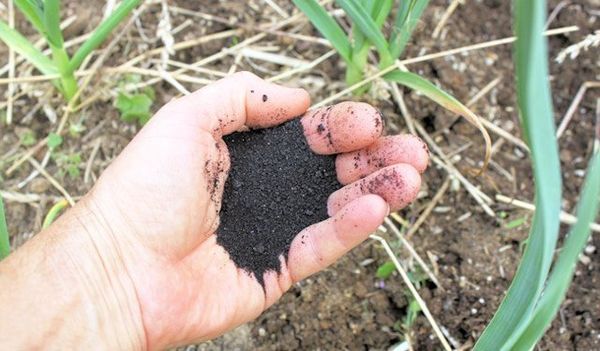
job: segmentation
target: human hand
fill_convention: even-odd
[[[103,267],[111,272],[101,272],[109,281],[111,294],[124,297],[117,320],[132,321],[132,338],[143,341],[147,349],[159,349],[211,339],[257,316],[276,301],[294,283],[328,266],[376,230],[390,210],[400,209],[414,200],[420,185],[420,174],[427,166],[428,154],[423,143],[414,136],[380,137],[383,127],[379,111],[364,103],[341,103],[327,110],[306,111],[310,103],[308,95],[304,90],[287,88],[267,83],[250,73],[238,73],[164,106],[139,133],[100,178],[90,193],[77,205],[93,225],[85,226],[93,244],[94,251],[80,254],[97,256]],[[230,160],[222,136],[242,129],[271,127],[304,114],[301,120],[308,145],[317,154],[337,154],[336,165],[338,180],[346,186],[330,196],[327,206],[331,218],[304,229],[292,242],[287,261],[282,258],[280,272],[267,272],[264,276],[264,289],[254,276],[236,266],[216,239],[222,195]],[[207,164],[219,161],[222,166],[218,172],[207,171]],[[320,120],[325,111],[328,121],[324,134]],[[120,279],[110,279],[115,273]]]

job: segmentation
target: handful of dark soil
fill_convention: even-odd
[[[217,243],[227,251],[236,266],[254,274],[260,284],[264,286],[263,273],[270,271],[280,272],[280,256],[287,258],[292,239],[303,229],[328,217],[326,206],[328,196],[340,187],[335,174],[335,156],[325,156],[314,154],[308,147],[299,118],[276,127],[237,133],[224,137],[229,150],[231,161],[231,169],[225,186],[222,206],[220,214],[221,223],[217,231]]]

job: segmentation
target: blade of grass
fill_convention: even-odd
[[[124,0],[113,13],[110,14],[94,31],[88,40],[83,43],[73,56],[70,63],[70,68],[73,72],[78,68],[89,54],[104,42],[117,25],[119,25],[124,18],[142,1],[140,0]]]
[[[367,63],[368,55],[371,45],[369,41],[367,41],[363,33],[358,26],[353,25],[352,30],[353,45],[352,52],[352,60],[354,64],[359,70],[355,70],[353,66],[348,66],[346,73],[346,83],[350,86],[362,80],[364,76],[364,68]],[[370,13],[376,24],[378,29],[381,29],[393,5],[393,0],[369,0],[364,3],[366,11]],[[354,91],[354,94],[359,95],[367,91],[371,86],[366,85]]]
[[[420,76],[410,72],[404,72],[397,70],[384,75],[384,79],[395,82],[408,87],[421,93],[448,110],[462,116],[480,130],[485,142],[485,152],[484,163],[481,169],[482,171],[486,168],[491,156],[491,141],[488,133],[481,123],[478,116],[461,103],[455,98]]]
[[[598,214],[600,194],[600,152],[596,152],[592,157],[585,183],[581,192],[582,197],[578,204],[577,217],[577,222],[572,228],[568,236],[550,275],[547,285],[535,309],[534,316],[513,347],[517,350],[531,350],[550,326],[558,311],[572,281],[574,271],[580,254],[585,247],[591,233],[590,224]]]
[[[9,236],[5,217],[3,201],[2,202],[2,197],[0,194],[0,260],[4,259],[5,257],[9,255],[10,251],[10,247]]]
[[[395,22],[395,28],[393,29],[399,29],[403,27],[407,20],[410,13],[414,7],[416,2],[416,0],[412,0],[408,1],[400,1],[398,8],[396,17]],[[399,34],[399,30],[397,33],[392,33],[395,34]]]
[[[316,28],[332,45],[338,53],[346,62],[348,64],[352,64],[352,48],[346,34],[338,24],[316,0],[293,0],[293,2],[307,17]]]
[[[501,305],[477,342],[473,350],[510,350],[513,344],[532,318],[534,309],[544,286],[551,264],[558,234],[561,197],[561,178],[552,107],[552,103],[548,78],[547,45],[543,34],[545,23],[546,4],[544,0],[516,0],[515,5],[516,30],[517,34],[516,52],[517,93],[523,130],[531,150],[531,154],[536,193],[536,210],[527,245],[512,283]]]
[[[69,202],[65,199],[62,199],[59,201],[51,207],[44,219],[42,225],[42,229],[44,229],[50,226],[56,219],[60,213],[62,211],[69,206]]]
[[[393,0],[376,0],[373,6],[367,9],[376,24],[378,29],[381,29],[386,20],[390,13],[393,6]]]
[[[357,82],[362,80],[364,76],[364,69],[367,63],[369,51],[370,51],[370,44],[360,29],[356,25],[352,25],[352,51],[351,56],[353,65],[347,65],[345,77],[347,85],[352,85]],[[368,84],[352,92],[357,95],[361,95],[371,87]],[[372,8],[375,2],[374,0],[368,0],[366,3],[367,8]]]
[[[386,40],[381,31],[370,15],[360,3],[356,0],[337,0],[336,2],[340,5],[351,19],[354,25],[358,27],[369,41],[376,47],[380,57],[381,64],[386,67],[392,64],[393,60]]]
[[[51,49],[53,58],[55,65],[61,76],[61,92],[63,93],[67,100],[71,100],[77,91],[78,87],[73,72],[70,68],[69,59],[68,55],[64,47],[64,40],[61,28],[60,27],[60,0],[46,0],[44,4],[44,23],[46,31],[46,38]]]
[[[524,217],[519,218],[511,221],[507,223],[504,227],[506,229],[513,229],[519,227],[525,223],[527,219],[528,218],[524,216]]]
[[[45,32],[45,36],[49,44],[54,47],[58,48],[62,48],[64,41],[62,33],[60,26],[60,0],[45,0],[44,7],[43,16]]]
[[[52,75],[58,73],[52,61],[36,48],[24,37],[18,32],[7,25],[4,21],[0,21],[0,40],[4,41],[9,46],[14,50],[21,55],[41,72],[47,75]]]
[[[352,41],[353,39],[352,48],[352,53],[353,51],[352,58],[356,61],[355,53],[363,51],[368,53],[369,46],[364,35],[360,29],[356,26],[352,26]]]
[[[358,26],[354,25],[352,27],[352,35],[353,43],[352,47],[353,51],[353,59],[355,63],[356,61],[355,54],[359,52],[368,52],[369,44],[365,36]],[[370,13],[372,18],[376,18],[383,9],[383,4],[388,2],[391,3],[391,0],[380,1],[372,0],[367,0],[364,4],[366,12]],[[381,28],[381,25],[378,26]],[[357,66],[361,67],[360,65]]]
[[[15,5],[18,7],[28,20],[41,35],[45,36],[45,31],[43,21],[42,19],[43,15],[43,2],[36,0],[14,0]]]
[[[393,58],[398,59],[404,50],[422,14],[429,2],[429,0],[413,0],[411,1],[401,1],[401,6],[397,14],[395,23],[390,40],[390,51]]]
[[[391,10],[393,4],[393,0],[367,0],[364,5],[366,12],[369,13],[377,26],[380,30]],[[363,33],[358,26],[354,25],[352,28],[352,32],[354,43],[353,48],[355,53],[361,51],[362,51],[366,46],[368,50],[368,43]]]

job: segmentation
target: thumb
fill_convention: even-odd
[[[161,119],[177,120],[194,129],[198,128],[208,132],[218,137],[237,131],[245,127],[254,128],[263,128],[275,126],[302,114],[307,110],[310,104],[310,97],[304,89],[289,88],[267,82],[250,72],[239,72],[205,87],[189,95],[173,101],[163,107],[153,119],[159,124]]]

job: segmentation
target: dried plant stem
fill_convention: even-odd
[[[65,198],[71,206],[75,206],[75,202],[71,196],[58,181],[47,172],[37,161],[30,157],[26,158],[30,164],[48,180],[50,184],[56,188]]]
[[[278,5],[272,0],[265,0],[263,1],[267,4],[277,13],[282,17],[285,18],[289,18],[289,14],[288,14]]]
[[[560,138],[563,134],[571,120],[577,109],[580,103],[588,89],[600,87],[600,81],[588,81],[583,83],[580,87],[567,111],[562,119],[560,124],[557,130],[557,138]]]
[[[385,222],[386,224],[409,252],[423,270],[434,283],[443,291],[445,290],[433,272],[429,268],[425,262],[422,258],[417,252],[408,240],[400,231],[396,226],[389,218],[385,218]]]
[[[478,101],[483,97],[486,95],[502,81],[502,77],[499,76],[493,80],[477,92],[466,104],[467,107],[471,107]]]
[[[406,234],[406,237],[409,241],[412,237],[418,230],[425,221],[435,207],[442,198],[446,192],[450,184],[451,178],[447,177],[443,184],[438,190],[431,201],[427,205],[427,206],[423,211],[417,220],[410,228]]]
[[[386,240],[379,236],[372,233],[369,238],[379,241],[394,264],[401,277],[422,310],[425,316],[431,325],[437,337],[440,341],[445,350],[452,350],[452,349],[430,311],[425,302],[420,296],[410,279],[406,271],[401,264]]]
[[[83,181],[85,182],[83,183],[89,183],[91,179],[92,169],[94,160],[102,144],[103,138],[101,135],[100,137],[98,137],[94,143],[91,153],[85,168]]]
[[[30,203],[36,203],[42,200],[40,194],[25,194],[12,191],[6,191],[0,190],[0,196],[7,202],[13,202],[29,204]]]
[[[47,144],[47,142],[48,138],[46,137],[42,139],[35,145],[28,150],[18,159],[9,167],[5,173],[8,177],[9,176],[15,171],[25,162],[36,153],[43,149]]]
[[[393,82],[389,82],[392,92],[392,96],[396,102],[399,108],[406,123],[410,133],[417,135],[416,130],[414,126],[414,121],[412,115],[408,109],[404,100],[403,95],[399,88],[397,83]]]
[[[496,40],[440,52],[399,61],[398,64],[407,65],[427,61],[438,58],[470,51],[511,43],[515,41],[515,37],[503,38],[505,39]],[[195,63],[187,65],[183,68],[171,73],[176,77],[186,71],[203,66],[264,38],[267,33],[261,33],[250,38],[232,47],[215,54]],[[394,70],[399,67],[393,65],[329,97],[318,105],[314,105],[313,108],[322,106],[349,94],[353,91]],[[229,30],[200,38],[176,44],[172,47],[177,50],[194,46],[214,39],[228,37],[234,33],[241,34],[234,30]],[[0,84],[28,82],[48,81],[58,78],[60,75],[37,75],[39,76],[17,77],[13,80],[9,79],[0,79]],[[140,55],[117,67],[107,69],[115,69],[115,71],[126,72],[125,67],[129,67],[144,60],[149,57],[160,54],[164,48],[158,48]],[[563,34],[580,30],[575,26],[570,26],[551,30],[544,33],[547,35],[554,35]],[[295,15],[277,24],[274,28],[280,28],[294,22],[299,16]],[[160,81],[160,78],[155,78],[143,84],[145,86],[154,84]],[[78,71],[77,76],[87,76],[90,71]]]
[[[173,50],[176,51],[181,50],[199,45],[210,41],[232,37],[233,36],[242,34],[242,30],[236,29],[238,30],[228,30],[221,32],[216,33],[185,41],[173,45]],[[120,66],[121,67],[127,67],[132,66],[148,58],[153,56],[160,55],[163,51],[165,47],[161,47],[148,51],[131,59]]]
[[[495,217],[495,212],[488,206],[493,203],[492,199],[476,187],[464,177],[452,163],[441,149],[421,125],[417,122],[415,122],[415,126],[418,132],[421,136],[428,144],[431,150],[433,150],[439,157],[432,155],[432,160],[457,178],[467,191],[477,202],[490,217]]]
[[[398,61],[396,65],[392,65],[364,79],[341,91],[330,96],[319,103],[312,106],[312,108],[316,108],[324,106],[333,102],[342,97],[350,94],[355,90],[375,80],[396,69],[400,69],[400,65],[406,65],[431,60],[437,58],[453,55],[480,49],[512,43],[516,41],[516,36],[495,40],[454,49],[432,54],[421,56],[414,58]],[[547,31],[543,34],[547,36],[563,34],[571,32],[578,31],[580,27],[574,26],[568,26]]]
[[[266,80],[272,82],[278,81],[292,76],[294,75],[311,69],[334,55],[335,55],[335,50],[331,50],[314,60],[302,66],[294,68],[271,77]]]
[[[476,50],[502,45],[510,44],[516,41],[516,36],[509,37],[485,42],[466,46],[458,48],[421,56],[401,61],[405,65],[426,61],[442,57],[459,54]],[[543,35],[551,36],[573,32],[581,30],[576,26],[567,26],[546,31]]]
[[[511,134],[511,133],[506,131],[500,127],[489,121],[483,118],[480,118],[481,123],[489,130],[495,134],[505,139],[515,145],[526,151],[529,151],[529,147],[525,142]]]
[[[440,35],[441,31],[451,16],[458,7],[459,5],[464,4],[464,0],[453,0],[444,13],[441,19],[436,26],[432,34],[432,38],[438,39],[439,35]]]
[[[570,5],[571,2],[567,0],[563,0],[556,6],[548,17],[546,23],[545,28],[547,29],[551,24],[557,17],[560,12],[567,6]]]
[[[496,200],[500,202],[512,205],[519,208],[525,209],[531,211],[535,211],[535,205],[531,203],[512,198],[501,194],[496,194]],[[572,225],[576,223],[577,219],[574,215],[561,211],[560,216],[560,220],[562,223]],[[592,231],[600,233],[600,223],[591,223],[590,227]]]

